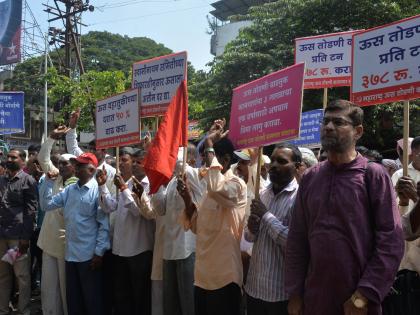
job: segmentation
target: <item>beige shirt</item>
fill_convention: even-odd
[[[400,269],[406,269],[414,271],[420,272],[420,237],[412,241],[405,241],[405,250],[403,258],[400,265]],[[419,231],[411,231],[411,227],[409,221],[410,213],[414,207],[414,203],[411,199],[408,207],[399,206],[401,217],[402,215],[402,221],[405,234],[408,237],[414,238],[412,234],[419,234]],[[408,167],[408,174],[416,183],[420,181],[420,172],[414,168],[411,163]],[[403,174],[403,170],[401,169],[394,173],[392,177],[392,181],[395,187],[398,180]]]
[[[65,253],[65,239],[64,218],[62,214],[62,209],[57,209],[55,210],[46,212],[39,236],[37,244],[44,252],[53,257],[60,259],[64,259]],[[50,153],[55,141],[49,137],[43,144],[38,155],[38,160],[43,171],[47,173],[51,171],[58,173],[58,169],[53,165],[50,159]],[[58,193],[64,189],[64,185],[62,177],[59,175],[54,183],[52,193],[54,195]]]
[[[182,224],[186,229],[190,229],[197,235],[196,242],[195,285],[206,290],[214,290],[219,289],[233,282],[242,287],[243,275],[240,247],[240,243],[244,225],[245,209],[247,201],[247,187],[243,180],[234,175],[230,168],[225,174],[221,173],[222,167],[215,157],[204,178],[207,184],[207,189],[201,202],[197,208],[198,210],[189,221],[184,214]]]

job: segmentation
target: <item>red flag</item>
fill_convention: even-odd
[[[145,161],[144,168],[150,184],[150,193],[153,194],[157,192],[160,186],[168,183],[172,176],[176,164],[178,151],[180,146],[186,147],[188,142],[187,130],[188,128],[188,99],[187,84],[185,80],[179,86],[175,95],[172,99],[164,118],[159,127],[157,134],[150,147],[146,156]]]

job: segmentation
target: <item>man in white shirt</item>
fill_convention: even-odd
[[[177,190],[177,185],[178,181],[176,175],[181,173],[182,166],[182,154],[178,160],[173,177],[166,187],[161,186],[158,192],[151,197],[152,208],[163,218],[164,229],[163,264],[163,289],[164,315],[194,315],[194,274],[195,252],[195,236],[190,230],[185,231],[179,223],[179,217],[185,208],[184,202]],[[205,187],[204,181],[200,181],[198,170],[186,165],[186,175],[193,199],[196,204],[200,204]],[[189,143],[187,157],[195,157],[196,147]]]
[[[417,279],[417,285],[420,285],[420,208],[419,204],[420,194],[419,190],[420,186],[420,135],[412,140],[411,145],[411,150],[412,162],[408,167],[408,176],[403,176],[403,170],[401,169],[395,172],[392,177],[392,181],[396,189],[398,196],[398,203],[401,216],[404,234],[406,239],[404,255],[400,265],[400,277],[404,277],[407,281],[412,278]],[[415,290],[409,294],[413,299],[408,303],[399,304],[396,302],[399,313],[408,315],[420,313],[420,293]],[[398,290],[398,279],[395,286]],[[409,284],[410,287],[415,284]],[[403,296],[408,297],[408,294]],[[415,275],[415,277],[410,276]]]
[[[146,219],[141,215],[132,195],[133,183],[132,179],[133,153],[133,148],[127,147],[120,150],[120,165],[121,176],[116,174],[114,182],[120,191],[118,199],[113,197],[105,184],[107,180],[107,174],[104,166],[102,173],[97,173],[97,180],[100,187],[100,204],[105,213],[115,212],[115,219],[113,237],[112,251],[115,256],[115,274],[114,283],[115,315],[122,315],[130,314],[143,315],[149,315],[151,308],[151,282],[150,277],[151,273],[154,239],[154,222]]]
[[[412,162],[408,167],[408,176],[403,176],[403,170],[401,169],[395,172],[392,177],[393,183],[397,190],[399,201],[399,207],[402,218],[404,232],[407,239],[414,239],[420,235],[420,230],[417,219],[418,215],[416,210],[418,207],[419,193],[417,188],[420,182],[420,135],[412,140],[411,145],[411,150]],[[412,260],[411,264],[417,265],[416,270],[420,274],[420,249],[419,251],[420,241],[406,243],[406,254],[403,259],[402,266],[404,266],[408,259]],[[417,259],[413,259],[414,252],[415,250]],[[409,250],[413,254],[406,255]],[[405,257],[409,255],[412,259]]]

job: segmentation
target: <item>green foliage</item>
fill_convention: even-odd
[[[80,81],[75,81],[63,75],[58,74],[54,68],[49,71],[48,80],[52,85],[49,91],[49,95],[50,101],[54,103],[59,102],[64,102],[65,104],[60,112],[62,117],[60,122],[65,123],[65,119],[69,113],[77,108],[81,108],[81,116],[79,122],[79,129],[87,131],[93,131],[94,129],[96,101],[100,100],[115,94],[121,93],[126,89],[127,79],[126,75],[121,71],[104,71],[100,72],[94,71],[89,71],[80,77]],[[65,100],[71,100],[68,105]]]
[[[102,32],[94,31],[82,36],[82,58],[86,70],[107,71],[114,71],[119,70],[128,73],[131,67],[134,62],[152,58],[154,57],[168,54],[173,52],[162,44],[157,43],[151,39],[144,37],[137,37],[133,38],[107,32]]]
[[[205,124],[221,116],[229,117],[232,94],[232,89],[240,85],[258,78],[277,70],[292,65],[294,61],[294,38],[359,29],[365,29],[384,24],[420,13],[420,3],[416,0],[403,0],[397,1],[383,0],[282,0],[250,8],[248,15],[231,17],[232,20],[250,20],[254,23],[241,31],[239,37],[227,46],[223,55],[216,58],[209,64],[211,68],[208,74],[201,76],[189,90],[194,93],[194,97],[200,97],[205,105],[205,109],[201,115]],[[322,90],[306,90],[304,96],[304,111],[322,107]],[[349,88],[337,88],[329,90],[329,98],[349,98]],[[366,109],[368,119],[377,119],[382,110],[390,108],[385,105],[374,109],[370,114],[371,108]],[[412,117],[417,116],[419,107],[414,107]],[[392,109],[397,110],[398,106]]]

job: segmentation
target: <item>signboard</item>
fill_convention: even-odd
[[[420,15],[412,17],[389,24],[368,30],[354,35],[353,40],[353,56],[352,65],[353,69],[352,78],[352,101],[362,106],[390,102],[420,98]]]
[[[296,146],[313,148],[317,147],[321,147],[320,128],[321,130],[321,121],[323,118],[323,109],[318,109],[316,110],[309,111],[302,113],[300,127],[300,131],[299,138],[295,140],[288,141]]]
[[[337,33],[295,39],[295,63],[305,62],[304,89],[310,89],[327,88],[341,86],[351,86],[351,57],[352,37],[357,31]]]
[[[22,13],[22,0],[6,0],[4,1],[0,1],[0,65],[5,65],[20,62],[21,58],[21,35]]]
[[[233,94],[229,137],[232,141],[236,149],[262,146],[285,140],[297,138],[299,134],[303,87],[304,62],[281,70],[254,81],[238,87],[233,90]]]
[[[199,121],[195,120],[189,120],[188,123],[188,140],[195,140],[199,138],[203,132],[203,130],[201,130],[199,125]]]
[[[133,89],[97,102],[96,107],[96,149],[103,149],[138,143],[140,142],[139,109],[139,93],[138,89]]]
[[[164,115],[171,100],[183,80],[187,79],[187,51],[179,53],[163,56],[148,60],[138,62],[133,64],[133,69],[132,88],[140,88],[141,117],[160,116]]]
[[[24,92],[0,92],[0,134],[25,133],[24,112]]]

